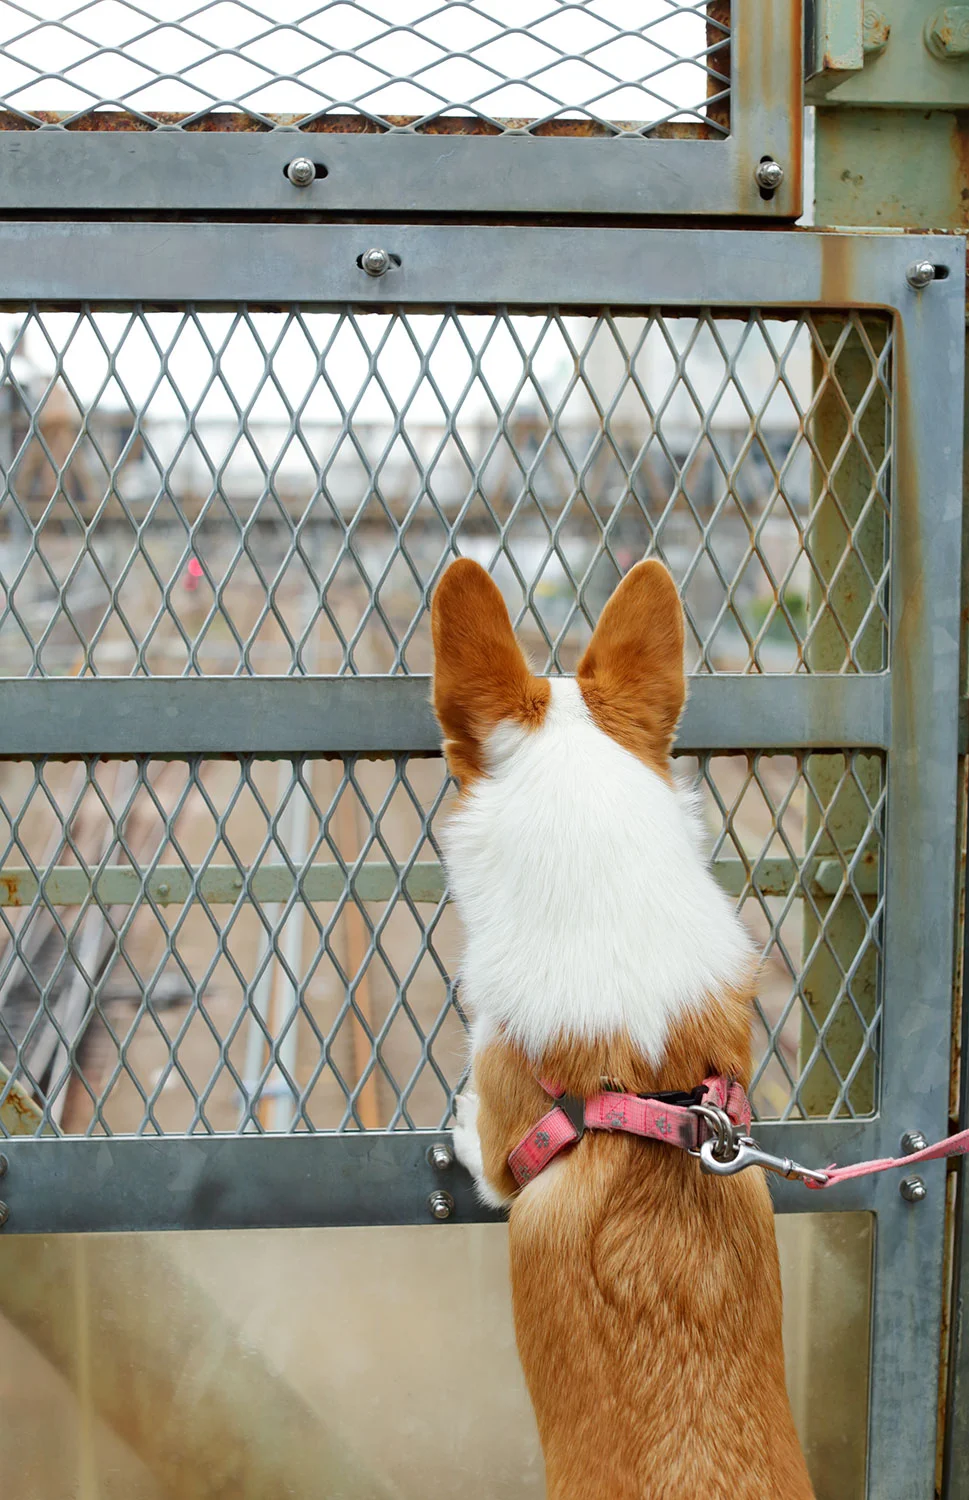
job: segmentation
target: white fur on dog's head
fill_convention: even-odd
[[[475,780],[446,827],[444,848],[451,886],[467,936],[461,972],[462,993],[473,1014],[477,1041],[498,1027],[536,1058],[558,1037],[594,1040],[623,1032],[651,1061],[660,1062],[669,1025],[717,990],[744,982],[754,965],[750,943],[729,902],[709,872],[700,845],[696,794],[669,782],[596,725],[575,679],[551,680],[551,698],[541,727],[529,730],[514,722],[500,722],[485,738],[486,774]]]

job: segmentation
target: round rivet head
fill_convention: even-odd
[[[928,1141],[922,1132],[917,1130],[905,1131],[901,1138],[900,1143],[902,1154],[909,1155],[927,1149]]]
[[[316,179],[316,165],[307,157],[297,157],[286,166],[286,176],[293,185],[299,187],[306,187]]]
[[[438,1143],[428,1148],[427,1159],[430,1165],[437,1171],[446,1171],[453,1165],[454,1159],[453,1152],[445,1145]]]
[[[926,260],[920,260],[911,264],[906,271],[906,279],[911,286],[916,289],[923,289],[935,280],[936,274],[934,263]]]
[[[442,1190],[436,1190],[429,1195],[428,1202],[428,1207],[433,1218],[439,1221],[444,1221],[450,1218],[454,1211],[454,1200],[450,1194]]]
[[[361,268],[371,277],[379,277],[384,275],[389,269],[391,262],[389,253],[385,249],[373,247],[364,252],[360,259]]]
[[[170,886],[168,882],[160,882],[156,887],[158,897],[167,897],[170,893]]]
[[[755,173],[756,182],[761,189],[773,192],[780,186],[784,179],[784,169],[776,160],[766,159],[758,163]]]
[[[928,1193],[923,1178],[916,1176],[911,1176],[903,1179],[899,1186],[900,1195],[908,1202],[915,1203],[923,1201]]]

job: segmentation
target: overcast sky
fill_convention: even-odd
[[[226,100],[263,113],[300,113],[353,102],[373,113],[419,115],[440,109],[442,100],[500,117],[537,117],[566,113],[578,103],[606,119],[645,120],[701,104],[706,88],[701,65],[672,61],[702,53],[707,43],[704,16],[670,0],[547,0],[387,0],[307,6],[304,0],[262,0],[262,9],[229,0],[188,8],[182,0],[151,0],[142,6],[108,0],[72,7],[59,0],[35,0],[28,6],[0,0],[0,97],[20,109],[83,110],[96,101],[114,101],[145,111],[192,111]],[[100,393],[108,366],[95,332],[68,314],[48,314],[44,320],[80,398],[116,409],[126,401],[114,382]],[[192,407],[211,372],[213,356],[195,330],[183,328],[170,357],[171,382],[163,380],[148,408],[156,418],[176,419],[181,409],[172,384]],[[134,327],[125,340],[116,366],[136,406],[148,400],[159,374],[160,356],[143,327]],[[264,370],[264,355],[244,325],[222,351],[222,369],[240,404],[248,404]],[[314,380],[315,355],[298,328],[292,328],[274,358],[274,369],[293,405],[299,405]],[[521,371],[521,356],[506,328],[491,334],[483,364],[496,398],[507,400]],[[327,363],[345,404],[350,404],[366,374],[366,357],[352,328],[345,328]],[[398,326],[380,359],[395,402],[403,401],[416,376],[417,355],[404,330]],[[449,402],[459,395],[471,364],[454,329],[447,330],[431,365]],[[534,368],[554,401],[569,377],[573,360],[562,338],[554,333],[543,340]],[[253,416],[258,421],[287,421],[284,402],[270,384],[263,389]],[[54,355],[36,329],[24,345],[31,364],[45,373],[54,368]],[[233,418],[232,402],[217,381],[201,413],[203,420]],[[337,402],[318,383],[306,416],[322,421],[338,420]],[[382,421],[390,408],[375,382],[357,412],[361,420]],[[428,386],[411,409],[412,420],[439,421],[441,406]],[[203,325],[216,349],[221,349],[232,324],[231,316],[206,314]],[[152,314],[151,329],[166,351],[181,318]],[[113,348],[128,325],[127,315],[99,315],[100,329]],[[466,319],[468,337],[476,349],[488,340],[491,318]],[[282,319],[266,314],[254,320],[269,347],[279,338]],[[520,338],[530,347],[542,326],[539,319],[515,319]],[[310,318],[317,342],[324,342],[333,328],[332,317]],[[414,318],[421,342],[429,340],[438,320]],[[366,318],[367,340],[375,343],[385,320]],[[7,348],[18,321],[4,318],[0,326]],[[505,81],[537,71],[530,83]],[[468,404],[483,410],[480,392]]]
[[[261,8],[229,0],[189,8],[182,0],[150,0],[143,5],[101,0],[79,6],[44,0],[25,5],[0,2],[0,94],[21,109],[83,109],[96,100],[121,100],[142,110],[192,111],[213,100],[236,101],[263,113],[309,113],[328,103],[357,101],[373,114],[426,114],[449,102],[500,117],[545,117],[577,104],[606,119],[647,121],[700,105],[706,92],[702,65],[690,60],[707,47],[703,15],[673,0],[437,0],[369,0],[368,4],[335,3],[308,7],[304,0],[262,0]]]

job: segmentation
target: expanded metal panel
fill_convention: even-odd
[[[725,135],[729,95],[730,7],[666,0],[621,6],[613,0],[584,0],[580,5],[543,0],[484,0],[456,5],[414,0],[373,0],[367,5],[338,0],[312,7],[277,2],[271,11],[229,0],[165,15],[108,0],[73,7],[8,7],[0,47],[4,83],[0,103],[9,114],[6,126],[102,129],[135,122],[148,129],[321,127],[421,131],[441,122],[486,125],[496,132],[537,132],[560,120],[577,132],[590,124],[609,134],[643,135],[675,120]]]
[[[946,1129],[957,722],[964,245],[892,236],[371,226],[146,225],[0,226],[0,278],[5,290],[5,649],[16,658],[0,685],[4,866],[0,920],[5,1231],[424,1222],[437,1174],[427,1158],[464,1067],[460,997],[450,986],[459,939],[436,858],[434,829],[447,788],[427,699],[426,604],[447,556],[472,551],[493,568],[540,662],[567,672],[618,575],[647,550],[671,563],[689,607],[693,677],[677,750],[700,783],[716,873],[736,899],[766,957],[755,1028],[759,1139],[810,1164],[894,1154],[902,1128],[938,1138]],[[778,1210],[858,1209],[875,1214],[869,1491],[883,1500],[931,1494],[943,1239],[943,1193],[928,1167],[929,1197],[914,1210],[888,1174],[817,1193],[777,1183]],[[369,242],[398,257],[381,288],[357,264]],[[455,1168],[449,1172],[457,1220],[487,1217]],[[921,291],[905,275],[920,255],[943,268]],[[487,465],[501,451],[506,483]]]
[[[8,523],[0,561],[0,670],[6,675],[146,675],[428,672],[431,658],[425,601],[454,551],[473,555],[494,571],[535,660],[544,670],[570,670],[606,598],[632,560],[651,551],[670,565],[687,609],[689,669],[702,672],[849,671],[885,665],[894,344],[889,320],[850,312],[772,320],[756,310],[742,317],[531,314],[283,313],[37,312],[1,318],[0,515]],[[861,512],[848,518],[843,496],[862,475],[866,492]]]
[[[284,3],[262,8],[235,0],[176,9],[99,0],[77,6],[8,4],[0,17],[0,180],[8,207],[91,207],[420,210],[791,214],[799,212],[801,6],[788,0],[480,0],[432,5],[428,0],[338,0],[311,7]],[[754,173],[764,158],[779,159],[786,175],[779,189],[759,189]],[[297,187],[282,175],[291,160],[308,154],[317,176]]]
[[[0,793],[0,929],[6,942],[0,968],[0,1059],[9,1070],[8,1095],[18,1086],[37,1100],[36,1132],[115,1134],[433,1128],[447,1125],[466,1062],[464,1018],[450,978],[460,938],[447,898],[434,829],[449,788],[439,760],[260,761],[8,762]],[[880,1012],[864,1010],[880,957],[884,785],[878,758],[861,755],[708,755],[680,771],[700,788],[716,874],[737,903],[764,955],[755,1034],[757,1063],[751,1097],[760,1118],[866,1116],[873,1109]],[[868,818],[862,838],[838,839],[840,818],[860,799]],[[803,975],[823,960],[830,968],[827,1005],[805,992]],[[819,1107],[820,1079],[834,1096]]]

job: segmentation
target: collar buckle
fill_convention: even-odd
[[[580,1140],[585,1133],[586,1125],[585,1119],[586,1103],[585,1099],[576,1095],[565,1093],[556,1098],[556,1104],[566,1115],[576,1133],[576,1139]]]

